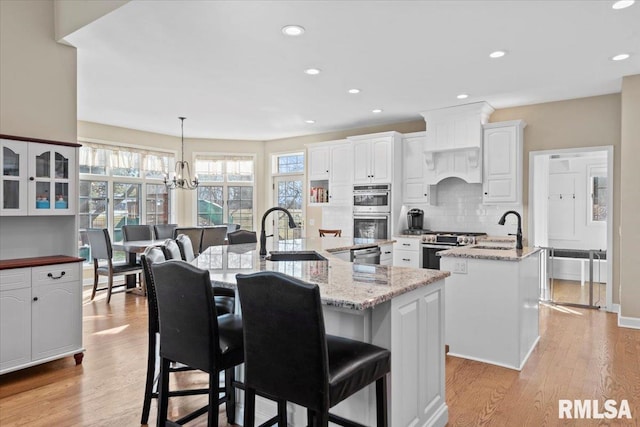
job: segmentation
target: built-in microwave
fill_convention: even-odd
[[[391,212],[391,184],[372,184],[370,185],[355,185],[353,192],[353,210],[354,214],[361,213],[387,213]]]

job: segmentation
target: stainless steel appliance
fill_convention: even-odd
[[[354,185],[353,198],[353,213],[391,213],[391,184],[379,184],[375,185]]]
[[[391,226],[390,227],[391,213],[371,214],[363,214],[354,212],[353,221],[353,238],[376,239],[387,239],[389,238]]]
[[[421,264],[422,268],[435,269],[440,270],[440,257],[436,255],[438,252],[460,246],[477,244],[477,237],[486,235],[486,233],[472,232],[431,232],[431,234],[424,234],[422,237],[422,260]]]
[[[380,258],[381,252],[379,246],[373,246],[373,247],[353,249],[351,251],[351,262],[359,264],[380,264]]]
[[[424,213],[423,210],[414,208],[408,211],[407,215],[407,219],[408,229],[413,230],[422,230],[423,226],[423,217]]]

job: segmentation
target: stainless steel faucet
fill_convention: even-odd
[[[499,225],[505,225],[506,216],[510,214],[514,214],[517,218],[517,222],[516,243],[516,249],[523,249],[522,234],[521,221],[521,217],[519,213],[515,211],[511,210],[504,213],[498,222]],[[512,235],[514,234],[509,234]]]
[[[263,215],[261,222],[260,243],[260,248],[259,253],[261,257],[267,256],[266,245],[265,220],[269,213],[276,211],[281,211],[287,214],[289,218],[289,228],[296,228],[297,226],[293,217],[290,212],[286,209],[281,207],[272,207],[266,211]]]

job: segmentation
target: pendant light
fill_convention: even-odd
[[[181,161],[176,162],[174,175],[172,180],[167,176],[165,176],[164,181],[165,186],[170,190],[177,189],[183,189],[192,190],[198,187],[199,183],[196,175],[192,180],[191,176],[190,167],[188,162],[184,160],[184,123],[185,117],[178,117],[181,121]]]

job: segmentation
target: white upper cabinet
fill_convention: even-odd
[[[483,204],[521,203],[522,194],[523,130],[526,124],[523,120],[493,123],[484,125],[483,136]]]
[[[394,174],[394,166],[395,154],[400,146],[400,141],[401,135],[396,132],[387,132],[383,133],[351,137],[347,138],[353,142],[353,184],[382,183],[392,183]]]
[[[308,157],[309,201],[308,205],[347,205],[351,204],[352,186],[352,169],[353,165],[352,146],[345,139],[318,144],[310,145],[308,149]]]
[[[426,182],[425,175],[426,164],[425,163],[425,151],[426,132],[414,132],[416,133],[404,134],[402,140],[402,158],[403,162],[402,173],[402,200],[404,204],[416,204],[435,203],[434,197],[435,193],[434,188]]]
[[[75,215],[77,194],[76,147],[2,139],[1,144],[2,181],[0,214],[4,216],[47,215]]]

